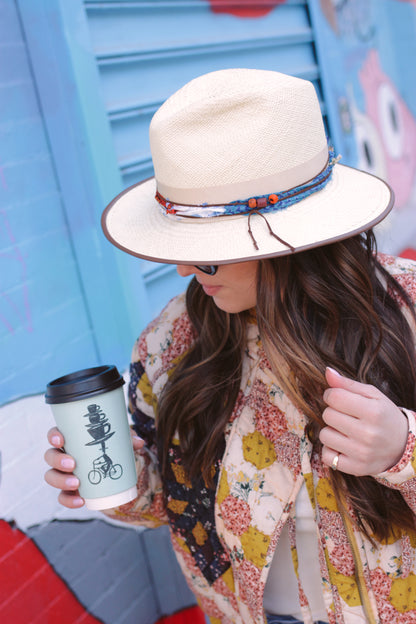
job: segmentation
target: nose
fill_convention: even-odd
[[[185,277],[189,276],[195,273],[196,271],[195,267],[192,265],[182,265],[178,264],[176,267],[177,272],[180,276]]]

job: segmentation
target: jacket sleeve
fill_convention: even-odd
[[[375,476],[376,480],[388,487],[396,489],[400,491],[404,499],[416,515],[416,413],[407,409],[401,410],[406,414],[409,424],[409,430],[407,444],[404,452],[398,463],[390,469]]]
[[[167,516],[157,454],[156,427],[155,417],[158,399],[168,379],[168,375],[175,366],[178,353],[186,350],[188,341],[183,339],[187,316],[184,310],[184,297],[180,296],[172,300],[157,319],[148,326],[134,345],[130,367],[130,380],[128,392],[128,406],[132,421],[132,428],[145,442],[144,447],[135,453],[136,463],[138,497],[125,505],[103,512],[108,516],[117,520],[148,527],[154,528],[167,523]]]
[[[158,465],[156,442],[155,411],[156,400],[145,369],[138,356],[141,338],[135,345],[133,351],[132,361],[130,365],[130,379],[128,395],[128,407],[133,423],[132,428],[145,442],[145,446],[135,453],[138,495],[133,501],[113,509],[103,511],[106,515],[116,520],[147,527],[154,528],[167,523],[167,519],[165,510],[162,483]]]
[[[390,469],[374,476],[379,482],[388,487],[398,489],[401,493],[404,499],[412,510],[416,515],[416,412],[409,409],[402,409],[408,419],[409,429],[407,444],[403,454],[398,463]],[[416,262],[384,255],[382,260],[385,267],[401,285],[406,291],[416,308]],[[410,324],[414,329],[414,320],[405,308],[404,313]]]

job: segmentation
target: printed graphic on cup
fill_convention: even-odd
[[[111,425],[105,415],[101,410],[99,405],[93,404],[88,406],[88,413],[83,416],[88,417],[89,422],[86,426],[89,434],[92,436],[93,440],[86,443],[87,446],[100,444],[102,454],[99,455],[93,462],[92,470],[88,474],[88,480],[94,485],[100,483],[103,478],[119,479],[123,473],[123,469],[120,463],[114,464],[110,457],[106,452],[108,448],[106,442],[115,434],[115,430],[111,432]]]
[[[123,504],[137,497],[135,462],[122,386],[125,382],[114,366],[102,366],[75,372],[48,383],[45,399],[51,406],[57,426],[65,437],[65,451],[74,457],[76,464],[74,472],[80,480],[79,492],[90,509],[105,509]]]

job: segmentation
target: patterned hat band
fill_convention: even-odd
[[[310,195],[320,190],[327,184],[331,177],[333,166],[340,160],[341,156],[334,157],[334,147],[328,146],[328,159],[324,168],[313,178],[305,183],[282,192],[263,195],[235,201],[225,204],[212,204],[206,203],[197,205],[191,204],[177,203],[165,197],[157,190],[155,198],[164,209],[166,214],[180,219],[185,217],[200,218],[209,218],[221,216],[231,216],[249,214],[253,212],[265,214],[281,210],[301,201]]]

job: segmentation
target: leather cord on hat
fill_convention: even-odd
[[[251,227],[250,220],[253,214],[256,214],[262,217],[265,221],[269,230],[269,234],[287,247],[293,252],[295,251],[295,248],[289,243],[284,240],[274,233],[267,219],[264,214],[253,208],[248,214],[248,232],[252,240],[254,246],[256,250],[260,250],[259,249],[257,242],[253,234]]]

